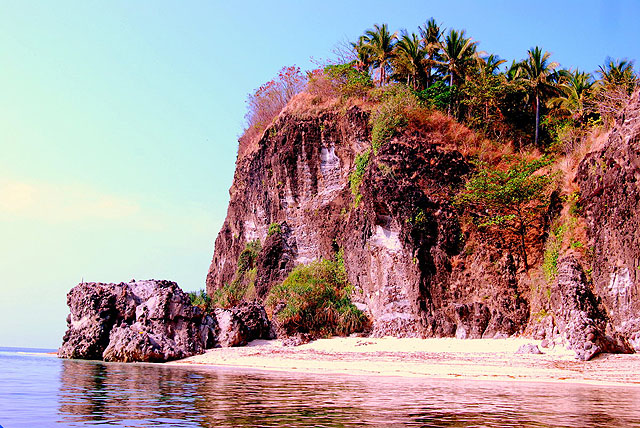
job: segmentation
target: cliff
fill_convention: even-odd
[[[208,294],[231,282],[238,267],[238,258],[248,242],[258,240],[263,244],[256,260],[255,294],[263,299],[272,285],[282,281],[295,265],[308,263],[319,258],[330,258],[342,248],[349,282],[354,285],[352,300],[372,317],[372,336],[455,336],[460,338],[503,337],[524,332],[572,346],[586,360],[600,351],[630,351],[628,341],[640,348],[637,274],[640,264],[638,249],[638,137],[640,127],[638,94],[622,114],[603,149],[587,155],[580,165],[576,180],[581,190],[583,210],[594,249],[593,258],[579,257],[577,261],[561,253],[557,271],[564,272],[548,285],[547,317],[531,314],[537,280],[531,271],[539,268],[549,223],[562,207],[550,205],[541,234],[527,237],[532,269],[528,269],[519,253],[498,233],[479,233],[477,229],[466,227],[465,212],[454,204],[454,198],[474,170],[470,146],[477,154],[483,143],[457,122],[439,113],[412,123],[375,151],[371,150],[370,109],[357,107],[302,112],[290,103],[250,150],[244,150],[238,158],[226,220],[217,238],[213,258],[207,278]],[[579,308],[584,317],[581,323],[571,323]],[[277,223],[281,233],[269,234],[269,227]],[[355,171],[362,185],[353,187]],[[555,205],[563,205],[556,196]]]
[[[491,246],[461,254],[465,247],[458,211],[452,204],[453,197],[470,171],[470,165],[456,145],[456,140],[472,138],[469,132],[441,113],[430,124],[403,134],[383,145],[376,154],[371,153],[362,171],[361,197],[350,189],[350,175],[370,147],[369,111],[353,106],[345,111],[324,111],[314,114],[301,114],[288,107],[265,132],[254,150],[238,158],[227,217],[215,243],[215,251],[207,279],[207,290],[210,294],[232,280],[239,256],[247,242],[258,239],[264,244],[257,259],[256,292],[261,299],[273,284],[284,279],[293,266],[320,258],[329,258],[343,248],[348,278],[355,288],[352,299],[372,316],[374,335],[488,337],[514,334],[522,329],[528,317],[528,307],[516,278],[515,256],[508,252],[495,251]],[[268,236],[269,225],[281,224],[282,233]]]

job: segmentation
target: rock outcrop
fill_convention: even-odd
[[[518,282],[516,272],[519,257],[499,246],[465,246],[471,236],[462,232],[459,211],[453,204],[453,198],[473,167],[451,141],[471,133],[444,115],[439,117],[429,129],[413,130],[397,136],[370,154],[359,189],[350,189],[350,174],[355,170],[356,156],[362,158],[371,148],[368,112],[352,107],[343,112],[329,111],[305,115],[287,108],[266,131],[253,150],[238,157],[226,220],[216,240],[213,258],[207,278],[207,290],[210,294],[232,280],[237,268],[238,257],[248,242],[258,239],[264,244],[257,259],[256,292],[259,298],[264,297],[272,285],[283,280],[295,265],[308,263],[318,258],[329,258],[342,248],[349,281],[354,285],[353,302],[371,316],[374,336],[412,336],[505,337],[521,331],[529,316],[528,303],[524,297],[527,288]],[[280,233],[268,235],[268,229],[275,223],[280,224]]]
[[[215,308],[215,317],[218,323],[217,334],[218,344],[222,347],[242,346],[253,340],[260,339],[274,339],[275,335],[265,310],[263,306],[255,302],[243,302],[237,306],[229,309]]]
[[[256,262],[256,297],[264,298],[272,285],[282,281],[295,265],[331,257],[342,248],[349,282],[354,286],[352,301],[372,317],[372,336],[447,336],[463,338],[483,338],[506,337],[527,331],[548,343],[562,343],[574,349],[578,358],[587,360],[602,352],[631,352],[631,347],[640,350],[640,149],[640,95],[635,93],[628,107],[621,112],[603,147],[587,155],[579,167],[576,179],[581,195],[578,207],[587,222],[593,257],[573,258],[564,249],[558,263],[558,277],[551,287],[545,306],[552,313],[530,316],[531,290],[540,287],[524,268],[521,256],[501,234],[481,234],[464,226],[461,210],[452,202],[474,166],[460,148],[466,131],[451,119],[437,116],[402,131],[373,151],[368,112],[355,106],[344,111],[322,110],[311,113],[295,111],[290,103],[255,145],[238,157],[226,220],[216,240],[212,263],[206,280],[209,294],[231,281],[236,270],[238,257],[248,242],[258,239],[264,244]],[[540,235],[530,237],[532,265],[541,264],[542,247],[550,224],[563,208],[559,191],[555,191],[546,217],[540,220]],[[351,184],[356,169],[362,180],[359,186]],[[267,233],[276,222],[279,233]]]
[[[602,352],[623,353],[633,353],[632,349],[624,337],[613,331],[607,312],[589,286],[581,266],[575,257],[569,255],[558,261],[558,272],[557,279],[551,291],[551,307],[561,342],[576,353],[576,358],[587,361]]]
[[[614,127],[602,148],[587,155],[580,165],[577,180],[580,187],[582,208],[587,219],[593,251],[592,279],[595,294],[600,297],[615,330],[627,337],[635,350],[640,351],[640,129],[640,93],[636,92],[628,105],[618,116]]]
[[[58,356],[63,358],[102,359],[109,361],[150,361],[157,362],[183,358],[200,353],[215,345],[217,324],[215,319],[205,314],[198,308],[192,305],[188,297],[174,282],[152,280],[115,284],[95,283],[80,283],[67,294],[67,303],[70,309],[70,314],[67,319],[68,329],[64,336],[62,345],[58,351]]]

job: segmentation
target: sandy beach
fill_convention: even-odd
[[[544,354],[515,354],[522,344],[539,342],[521,338],[462,340],[450,338],[425,339],[397,338],[348,338],[321,339],[296,347],[287,347],[277,340],[269,341],[257,340],[244,347],[211,349],[204,354],[165,364],[185,366],[189,365],[244,368],[295,372],[416,377],[473,379],[481,380],[559,382],[622,385],[640,385],[640,354],[624,355],[603,354],[588,362],[577,361],[574,357],[574,353],[563,348],[548,349],[540,348]]]

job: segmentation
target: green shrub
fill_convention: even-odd
[[[550,282],[555,280],[558,272],[557,268],[557,264],[565,234],[565,229],[564,225],[560,225],[552,230],[545,244],[542,268],[545,279]]]
[[[235,306],[244,300],[249,295],[251,290],[255,290],[256,268],[252,268],[244,272],[240,275],[236,274],[232,282],[226,284],[221,288],[215,291],[211,299],[213,307],[227,308]]]
[[[212,300],[205,290],[201,289],[202,290],[187,293],[188,296],[192,305],[196,306],[206,312],[210,311],[212,307]]]
[[[345,64],[339,64],[329,65],[324,68],[324,73],[336,86],[341,95],[345,97],[365,95],[369,89],[373,87],[373,82],[369,74],[356,68],[353,63],[347,63]]]
[[[305,333],[323,337],[334,335],[347,335],[353,332],[363,330],[368,324],[368,320],[365,314],[352,304],[350,297],[353,288],[348,282],[341,251],[334,260],[324,260],[316,261],[308,265],[299,265],[291,272],[284,282],[273,287],[270,292],[267,299],[267,307],[274,311],[274,315],[281,328],[288,334]]]
[[[371,152],[370,148],[364,152],[355,156],[355,169],[350,173],[349,178],[349,182],[351,191],[354,198],[354,206],[357,208],[363,195],[360,192],[360,186],[362,182],[367,168],[369,164],[369,161]]]
[[[244,250],[240,254],[238,258],[236,271],[231,282],[226,284],[221,288],[215,291],[211,297],[212,305],[216,307],[228,308],[239,304],[246,296],[251,289],[254,288],[257,270],[255,264],[260,251],[262,247],[259,238],[247,243]]]
[[[479,169],[467,182],[464,190],[456,198],[456,204],[475,209],[480,220],[479,226],[497,228],[517,238],[517,244],[522,256],[525,268],[528,268],[526,239],[529,230],[539,228],[540,219],[548,206],[549,190],[553,180],[552,174],[537,173],[552,163],[551,158],[543,157],[529,161],[524,159],[514,163],[505,171],[483,164],[479,164]]]
[[[416,93],[417,97],[429,107],[442,111],[447,111],[449,108],[452,102],[457,96],[457,90],[456,86],[448,86],[442,81],[438,81],[426,89]]]
[[[238,258],[237,269],[237,274],[241,274],[248,270],[252,268],[256,261],[259,253],[261,249],[261,244],[259,239],[257,239],[247,243],[244,250],[241,253]]]
[[[282,232],[281,226],[279,223],[273,222],[275,223],[271,223],[268,229],[268,231],[267,236],[271,236],[275,234],[281,234]]]
[[[419,107],[418,100],[408,87],[401,85],[394,85],[384,89],[380,96],[380,103],[370,116],[372,146],[374,154],[377,154],[378,149],[406,126],[408,122],[406,114],[408,110],[413,110]]]

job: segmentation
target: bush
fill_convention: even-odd
[[[442,81],[438,81],[431,86],[429,88],[416,93],[417,97],[429,107],[445,112],[448,110],[451,104],[455,99],[457,95],[457,90],[456,86],[448,86]]]
[[[524,160],[514,163],[505,171],[481,164],[479,169],[470,179],[467,183],[464,191],[456,197],[456,204],[476,209],[481,222],[479,227],[498,227],[501,232],[514,235],[517,239],[517,243],[523,259],[525,268],[528,268],[526,245],[527,233],[540,222],[540,218],[548,206],[548,190],[554,178],[548,174],[536,173],[550,164],[552,160],[546,157],[530,161]]]
[[[274,315],[280,327],[289,335],[300,333],[308,333],[314,336],[324,337],[334,335],[347,335],[353,332],[361,331],[367,327],[368,321],[366,315],[351,303],[350,297],[353,287],[348,283],[341,250],[334,260],[324,260],[316,261],[308,265],[299,265],[291,272],[284,282],[272,288],[267,299],[267,307],[274,311]]]
[[[364,175],[369,164],[370,154],[371,150],[370,149],[360,154],[356,155],[355,162],[355,169],[350,173],[349,178],[349,182],[351,191],[354,198],[354,206],[357,208],[363,195],[360,192],[360,186],[362,182]]]
[[[210,311],[212,307],[212,299],[208,295],[204,289],[200,289],[202,290],[187,293],[188,296],[192,305],[196,306],[206,312]]]
[[[211,298],[213,306],[225,308],[235,306],[248,297],[255,297],[256,261],[261,249],[261,244],[259,238],[247,243],[244,250],[240,253],[237,263],[237,268],[232,281],[226,284],[221,288],[215,291]]]
[[[353,63],[329,65],[325,67],[324,71],[325,75],[329,77],[337,88],[343,97],[357,96],[362,96],[366,94],[369,89],[373,87],[373,82],[369,74],[356,68],[353,62]]]
[[[247,102],[248,111],[245,117],[247,123],[247,127],[244,133],[240,138],[239,154],[242,155],[256,138],[269,126],[286,105],[292,97],[303,90],[307,81],[306,77],[302,75],[299,67],[292,66],[282,68],[277,77],[259,87],[253,94],[249,95]]]
[[[419,108],[418,100],[407,86],[397,84],[383,89],[380,95],[381,102],[372,114],[370,119],[370,123],[372,128],[371,134],[373,153],[377,154],[378,149],[407,125],[407,112]]]
[[[275,234],[280,234],[282,233],[282,229],[280,224],[275,222],[273,223],[271,223],[268,229],[268,231],[267,236],[271,236]]]

